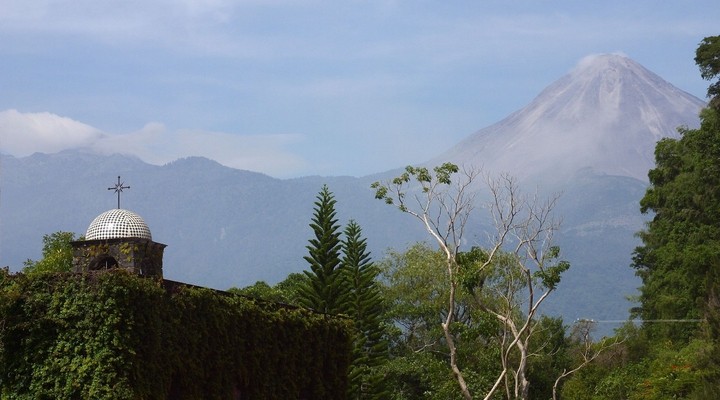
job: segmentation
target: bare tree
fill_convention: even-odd
[[[484,249],[484,258],[471,266],[477,274],[489,270],[501,257],[508,262],[500,266],[502,279],[497,281],[507,288],[497,291],[500,300],[491,305],[486,302],[481,288],[476,294],[482,308],[499,320],[504,328],[501,336],[502,356],[502,370],[493,386],[483,398],[489,399],[504,381],[509,398],[511,382],[507,375],[512,374],[515,397],[527,399],[529,384],[526,375],[528,356],[528,343],[533,331],[533,320],[540,305],[556,287],[560,280],[560,275],[570,266],[565,262],[556,262],[560,249],[551,245],[552,235],[559,225],[551,216],[557,197],[542,203],[535,197],[522,196],[514,179],[505,175],[496,180],[485,179],[492,200],[488,207],[496,229],[488,237],[489,246]],[[459,269],[458,256],[468,220],[475,208],[475,194],[472,190],[480,173],[473,169],[461,169],[451,163],[446,163],[431,170],[421,167],[407,167],[403,174],[387,183],[374,182],[372,186],[376,191],[376,198],[381,199],[418,219],[445,254],[446,270],[450,287],[447,303],[447,311],[442,326],[450,357],[450,366],[465,399],[473,399],[457,359],[456,339],[451,329],[451,323],[455,321],[456,299],[459,281]],[[501,256],[505,247],[511,248],[507,256]],[[455,173],[459,175],[458,180],[451,179]],[[520,300],[521,288],[526,296]],[[516,365],[510,365],[517,358]],[[520,309],[525,304],[525,310]]]
[[[497,236],[491,239],[491,243],[501,243],[509,249],[501,260],[490,260],[499,264],[500,271],[496,271],[495,285],[487,285],[485,296],[475,296],[481,309],[496,317],[503,325],[501,343],[501,364],[503,368],[494,385],[484,398],[489,399],[503,382],[508,397],[527,399],[529,395],[529,382],[526,375],[529,357],[529,344],[535,328],[535,318],[542,303],[556,288],[560,281],[561,274],[569,268],[569,262],[558,261],[559,248],[553,245],[553,234],[559,227],[559,222],[552,215],[558,195],[542,201],[537,195],[527,196],[520,193],[515,180],[506,174],[495,180],[488,178],[488,186],[492,196],[492,202],[489,208],[494,222]],[[497,300],[489,304],[485,299],[489,296]]]
[[[454,183],[450,180],[452,175],[459,172],[459,168],[450,162],[434,168],[434,174],[426,168],[408,166],[402,175],[386,183],[374,182],[371,187],[376,190],[376,198],[382,199],[388,204],[395,204],[402,211],[420,220],[428,232],[438,244],[445,255],[446,271],[450,287],[446,315],[442,327],[450,358],[450,367],[460,387],[464,399],[472,399],[468,386],[457,363],[457,350],[454,337],[451,331],[451,324],[455,319],[455,303],[458,284],[458,268],[457,257],[467,221],[474,207],[474,195],[470,190],[471,185],[477,176],[477,172],[473,170],[462,170],[463,179]],[[421,186],[419,192],[412,196],[412,200],[407,199],[408,187],[412,180]]]

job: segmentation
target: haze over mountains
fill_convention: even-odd
[[[341,224],[355,218],[362,227],[375,259],[380,259],[386,248],[400,249],[427,236],[414,220],[374,199],[369,183],[395,175],[392,171],[365,177],[311,177],[281,180],[257,173],[232,169],[203,158],[186,158],[158,167],[128,156],[103,156],[80,150],[50,154],[37,154],[22,158],[2,155],[0,170],[0,263],[17,271],[25,258],[39,258],[42,235],[60,230],[83,233],[94,217],[117,204],[114,195],[104,189],[113,185],[118,175],[132,188],[123,193],[122,206],[141,214],[151,228],[154,240],[167,244],[164,275],[170,279],[218,288],[249,285],[260,279],[274,284],[289,274],[306,269],[305,255],[313,204],[320,187],[326,183],[335,195]],[[704,102],[680,90],[628,58],[616,54],[585,58],[574,70],[548,87],[532,103],[501,121],[474,134],[425,164],[432,165],[447,161],[481,167],[490,173],[509,172],[519,178],[525,191],[564,192],[556,212],[565,220],[558,239],[563,257],[573,264],[545,312],[562,314],[568,322],[576,318],[626,319],[629,304],[624,297],[633,295],[638,282],[629,266],[632,250],[638,243],[633,234],[644,226],[638,203],[647,185],[647,171],[652,167],[655,142],[662,137],[677,136],[677,126],[697,127]],[[469,240],[483,236],[484,224],[480,222],[467,231]]]

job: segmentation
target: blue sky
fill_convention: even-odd
[[[586,55],[616,52],[625,54],[683,90],[704,99],[707,85],[694,63],[694,51],[703,37],[719,34],[717,19],[720,9],[717,1],[423,1],[157,0],[123,1],[71,0],[0,0],[0,151],[17,156],[81,147],[96,151],[132,154],[157,165],[188,155],[205,156],[232,167],[252,170],[283,178],[310,175],[365,175],[428,160],[477,130],[498,121],[531,101],[542,89],[566,73]]]

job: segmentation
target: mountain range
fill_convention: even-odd
[[[118,174],[130,188],[122,193],[121,207],[137,212],[147,221],[155,241],[167,244],[164,269],[166,278],[221,289],[246,286],[260,280],[273,284],[308,267],[303,258],[312,233],[309,227],[316,195],[325,183],[335,195],[340,224],[355,219],[362,227],[375,261],[390,247],[400,251],[413,242],[428,239],[420,224],[374,198],[370,183],[397,175],[399,169],[362,177],[307,177],[283,180],[252,172],[229,168],[207,159],[196,157],[181,159],[159,167],[126,155],[102,156],[80,148],[53,154],[34,154],[24,158],[0,155],[0,263],[16,271],[27,258],[39,259],[43,234],[62,230],[82,234],[95,216],[117,205],[115,195],[105,189],[115,184]],[[560,314],[568,321],[583,317],[604,320],[625,319],[638,283],[630,266],[633,248],[639,244],[634,235],[648,217],[640,214],[638,204],[647,186],[647,171],[654,166],[653,150],[658,138],[677,137],[678,126],[698,127],[698,114],[705,102],[673,86],[626,56],[601,55],[585,58],[577,67],[541,92],[531,103],[490,127],[484,128],[422,165],[435,165],[447,161],[480,168],[491,175],[506,172],[515,176],[526,191],[537,190],[544,194],[562,193],[555,213],[564,220],[557,238],[563,256],[572,266],[544,311],[549,314]],[[487,226],[480,220],[468,230],[470,238],[483,236]]]

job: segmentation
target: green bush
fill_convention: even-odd
[[[6,270],[0,278],[0,385],[3,399],[224,399],[237,397],[259,399],[342,399],[346,392],[350,347],[350,322],[300,309],[279,306],[273,303],[258,303],[243,297],[206,289],[183,287],[168,293],[159,281],[142,278],[121,271],[84,275],[69,274],[9,275]]]

